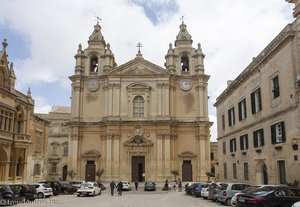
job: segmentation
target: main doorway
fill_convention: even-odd
[[[86,164],[86,174],[85,179],[86,181],[90,181],[94,182],[95,180],[95,174],[96,168],[95,161],[90,161],[88,160]]]
[[[192,181],[192,165],[191,160],[183,160],[182,169],[182,181]]]
[[[145,157],[143,156],[132,156],[132,181],[144,182],[145,180]]]

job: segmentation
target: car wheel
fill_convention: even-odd
[[[103,191],[100,190],[98,195],[101,195],[101,192]]]
[[[77,197],[80,197],[80,194],[77,194]]]
[[[42,198],[44,198],[44,194],[40,192],[37,194],[37,197],[41,199]]]
[[[26,197],[25,196],[21,196],[20,198],[20,202],[23,203],[27,202],[26,201]]]
[[[225,202],[225,203],[227,206],[231,206],[231,199],[227,199]]]

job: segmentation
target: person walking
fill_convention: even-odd
[[[123,187],[123,183],[120,181],[117,186],[118,196],[122,196]]]
[[[110,182],[111,196],[115,195],[114,194],[114,190],[116,186],[115,182],[114,181],[113,179],[111,183]]]
[[[179,192],[183,191],[182,190],[182,182],[180,178],[178,178],[178,184]]]
[[[137,192],[138,188],[138,182],[139,181],[135,180],[135,189]]]

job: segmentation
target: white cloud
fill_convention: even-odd
[[[35,105],[34,112],[37,113],[47,113],[52,110],[50,109],[52,108],[49,104],[48,105],[45,98],[41,96],[36,96],[32,98],[36,99],[35,100]]]
[[[72,0],[29,0],[25,1],[19,0],[2,0],[0,11],[0,26],[12,28],[29,39],[28,45],[31,55],[28,59],[14,60],[18,86],[25,91],[32,81],[43,87],[43,83],[58,82],[65,88],[70,88],[70,82],[68,77],[74,73],[75,61],[73,57],[80,42],[86,47],[88,38],[92,31],[96,20],[95,15],[99,15],[103,19],[100,23],[105,40],[110,43],[118,65],[122,64],[134,58],[137,51],[136,44],[141,41],[143,45],[142,52],[144,58],[161,66],[164,64],[164,58],[170,42],[174,43],[181,22],[180,17],[184,15],[188,30],[194,41],[194,48],[199,41],[206,56],[205,63],[206,73],[210,75],[209,88],[210,103],[213,103],[217,96],[225,89],[227,80],[235,78],[251,61],[281,30],[288,23],[292,21],[292,11],[293,5],[280,0],[245,0],[241,1],[231,0],[212,0],[208,1],[200,0],[177,0],[178,10],[167,14],[161,11],[158,24],[154,25],[144,12],[143,8],[125,0],[90,0],[84,1]],[[161,1],[156,0],[154,5],[170,3],[168,0]],[[43,94],[37,94],[35,98],[38,104],[38,96],[47,96]],[[46,100],[40,104],[45,104],[45,109],[49,108]],[[213,126],[212,138],[217,136]],[[66,102],[69,102],[70,94],[66,94]],[[211,119],[216,115],[210,114]],[[44,111],[43,106],[38,106]]]

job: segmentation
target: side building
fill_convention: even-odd
[[[298,0],[289,0],[288,2],[297,4],[294,14],[297,20],[286,26],[270,43],[250,64],[234,81],[229,82],[227,87],[216,100],[218,131],[219,163],[220,167],[220,179],[226,181],[233,181],[244,182],[252,184],[282,184],[291,183],[296,180],[300,180],[300,167],[299,158],[300,154],[297,147],[300,142],[300,131],[299,127],[300,119],[300,106],[299,102],[300,94],[300,50],[299,45],[300,30],[299,21],[300,6]]]
[[[2,44],[3,48],[0,52],[0,129],[0,183],[24,183],[28,181],[43,180],[48,171],[41,171],[45,168],[44,156],[48,147],[45,143],[47,140],[47,126],[48,122],[33,115],[34,107],[34,100],[32,99],[30,89],[26,95],[16,90],[15,85],[16,78],[13,67],[13,63],[9,63],[7,58],[6,47],[9,45],[5,39]]]
[[[47,163],[47,172],[48,170],[47,180],[61,180],[66,181],[68,176],[68,164],[67,166],[68,161],[69,141],[68,130],[66,124],[70,118],[70,107],[66,106],[53,106],[51,111],[47,114],[36,114],[37,116],[46,120],[50,122],[49,127],[49,136],[47,146],[48,144]]]

